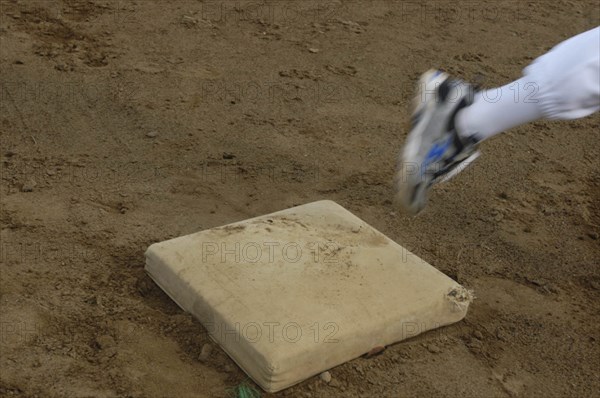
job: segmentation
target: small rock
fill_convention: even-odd
[[[596,232],[591,232],[589,233],[588,234],[588,235],[590,238],[594,240],[598,240],[599,238],[599,234]]]
[[[541,287],[545,286],[546,284],[543,280],[537,279],[535,279],[527,278],[528,281],[536,286]]]
[[[207,343],[202,346],[200,355],[199,356],[199,360],[202,362],[206,362],[209,358],[212,352],[213,347],[212,346],[212,345]]]
[[[146,134],[146,137],[150,138],[154,138],[158,136],[158,132],[156,131],[151,131]]]
[[[479,331],[475,331],[473,334],[475,338],[479,339],[477,340],[482,340],[483,338],[483,334]]]
[[[441,351],[441,350],[437,345],[433,344],[428,344],[426,347],[429,352],[432,353],[440,353]]]
[[[37,184],[36,183],[34,180],[30,180],[23,184],[21,191],[22,189],[22,192],[32,192]]]
[[[338,380],[334,379],[333,379],[328,383],[331,387],[336,388],[340,388],[342,386],[340,382]]]
[[[505,342],[509,340],[509,336],[508,335],[504,330],[499,328],[496,332],[496,336],[498,339],[499,340]]]
[[[364,376],[364,370],[361,365],[357,363],[358,364],[354,364],[353,367],[356,371],[358,373],[363,376]]]
[[[148,277],[144,276],[144,277],[139,278],[136,284],[138,292],[143,296],[145,296],[149,294],[153,289],[154,288],[154,284]]]
[[[548,284],[546,287],[549,292],[552,293],[556,294],[560,293],[560,290],[556,285],[552,284]]]
[[[110,358],[114,357],[117,353],[118,351],[116,347],[110,347],[103,351],[104,356]]]
[[[332,379],[332,377],[329,371],[324,371],[326,372],[322,372],[320,375],[321,380],[325,382],[326,383],[330,383]]]
[[[109,348],[114,347],[116,343],[112,336],[107,335],[103,335],[98,337],[97,337],[95,341],[97,346],[102,350],[105,350]]]
[[[555,213],[555,212],[552,208],[544,206],[542,209],[542,213],[545,215],[551,215]]]
[[[184,21],[190,22],[194,24],[196,24],[199,22],[196,19],[190,16],[184,15],[183,18]]]
[[[320,50],[316,48],[309,48],[308,51],[312,53],[316,53],[320,52]]]
[[[466,343],[467,347],[475,351],[480,351],[483,347],[483,343],[479,340],[475,339],[472,339]]]
[[[224,152],[222,156],[223,159],[230,160],[235,158],[236,157],[235,155],[230,153]]]

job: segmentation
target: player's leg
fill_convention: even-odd
[[[474,103],[457,114],[456,124],[459,134],[466,135],[476,134],[479,139],[485,139],[509,129],[541,118],[554,120],[561,119],[578,119],[600,110],[600,27],[573,37],[559,44],[550,51],[537,59],[524,70],[524,75],[521,79],[499,88],[480,92],[475,95]]]
[[[494,135],[513,127],[542,118],[555,119],[572,119],[586,116],[600,109],[600,28],[596,28],[565,41],[534,61],[525,71],[525,75],[520,79],[500,88],[474,93],[472,86],[438,71],[429,71],[420,78],[413,120],[413,125],[401,156],[395,183],[397,191],[395,200],[412,214],[424,209],[430,187],[437,182],[447,180],[462,170],[479,155],[478,143]]]

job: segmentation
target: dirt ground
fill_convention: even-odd
[[[333,199],[477,294],[465,321],[391,346],[374,358],[360,358],[332,369],[329,385],[317,376],[271,397],[594,397],[600,389],[600,147],[598,115],[572,122],[537,122],[484,142],[478,164],[449,183],[435,189],[426,212],[413,219],[399,213],[390,202],[396,154],[406,137],[414,80],[429,67],[438,67],[488,88],[514,80],[528,63],[562,39],[600,24],[600,9],[594,0],[469,2],[337,1],[241,1],[1,0],[0,233],[0,395],[36,397],[227,397],[247,376],[216,346],[208,358],[200,358],[201,347],[210,341],[201,325],[178,308],[144,273],[144,251],[150,243],[321,199]]]

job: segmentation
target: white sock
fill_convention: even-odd
[[[474,136],[478,140],[484,140],[511,128],[542,118],[543,114],[538,99],[536,99],[537,85],[529,79],[525,77],[499,88],[482,91],[475,94],[474,102],[457,113],[455,123],[458,134],[465,138]]]

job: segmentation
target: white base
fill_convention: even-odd
[[[465,316],[471,297],[465,289],[334,202],[320,201],[267,215],[151,245],[146,252],[146,270],[162,289],[182,308],[195,316],[236,363],[266,391],[276,392],[359,356],[378,346],[385,346],[434,328],[459,321]]]

